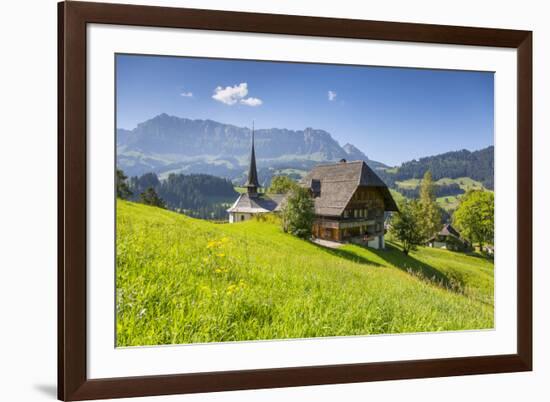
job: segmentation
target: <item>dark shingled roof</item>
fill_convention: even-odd
[[[385,184],[367,164],[363,161],[355,161],[351,162],[343,162],[327,165],[319,165],[313,168],[304,178],[301,183],[303,187],[311,187],[312,180],[319,180],[321,183],[321,195],[315,198],[315,213],[319,215],[332,216],[340,216],[343,212],[358,187],[368,187],[379,188],[384,198],[385,211],[398,211],[397,206],[389,190]]]
[[[445,224],[441,231],[437,234],[444,236],[449,236],[449,235],[453,236],[457,238],[460,238],[460,235],[458,231],[453,227],[449,224]]]
[[[285,197],[285,194],[259,194],[251,198],[248,193],[242,193],[235,202],[232,207],[227,210],[229,212],[254,213],[278,212]]]
[[[464,243],[468,243],[467,242],[466,240],[461,238],[460,233],[450,224],[445,224],[441,230],[442,231],[438,232],[436,236],[434,236],[430,239],[427,241],[432,241],[436,240],[437,236],[451,236]]]

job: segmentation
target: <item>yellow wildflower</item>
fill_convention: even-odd
[[[233,294],[237,289],[237,286],[234,284],[232,284],[228,286],[226,290],[226,294],[229,295]]]

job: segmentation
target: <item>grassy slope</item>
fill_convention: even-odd
[[[219,225],[189,218],[172,212],[118,200],[117,210],[117,345],[124,346],[366,334],[493,328],[493,264],[483,258],[423,248],[407,257],[390,244],[388,251],[373,251],[349,244],[338,250],[328,250],[282,233],[277,225],[257,222]]]
[[[480,182],[467,177],[454,178],[456,179],[444,178],[435,181],[436,184],[450,184],[455,183],[459,185],[461,189],[465,192],[471,189],[484,189],[484,185]],[[460,201],[460,195],[455,196],[450,196],[440,197],[435,200],[439,205],[439,206],[448,211],[456,209]],[[420,179],[410,179],[402,181],[397,181],[396,185],[401,188],[406,189],[414,189],[420,185]],[[448,203],[446,199],[446,198],[448,198]]]
[[[460,202],[460,195],[455,195],[457,196],[449,196],[437,197],[436,201],[440,207],[441,207],[447,211],[451,211],[456,209],[458,206]]]
[[[472,189],[483,189],[484,187],[482,183],[478,181],[472,179],[468,177],[461,177],[453,179],[449,178],[443,178],[436,181],[435,180],[435,184],[449,184],[456,183],[465,191]],[[413,189],[419,186],[421,179],[409,179],[402,181],[396,181],[396,185],[402,188]]]
[[[275,175],[285,175],[296,174],[300,176],[300,177],[304,177],[308,172],[307,170],[290,168],[285,168],[287,169],[279,169],[275,171]]]

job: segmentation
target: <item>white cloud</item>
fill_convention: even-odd
[[[193,93],[191,92],[182,92],[180,95],[183,97],[193,97]]]
[[[212,98],[218,101],[228,105],[232,105],[236,104],[239,100],[243,99],[248,93],[248,83],[241,83],[238,85],[232,86],[228,86],[224,88],[220,86],[216,87]]]
[[[331,90],[329,90],[328,93],[328,100],[330,101],[334,101],[336,99],[337,95],[337,93]]]
[[[262,105],[263,101],[261,99],[257,98],[249,97],[250,98],[242,99],[241,98],[240,103],[243,104],[253,107]]]
[[[214,91],[212,98],[227,105],[233,105],[237,103],[243,104],[249,106],[258,106],[263,103],[261,99],[257,98],[250,97],[246,98],[248,94],[248,83],[240,83],[240,85],[228,86],[224,88],[220,86],[216,87]]]

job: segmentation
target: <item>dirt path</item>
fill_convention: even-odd
[[[343,246],[343,244],[341,243],[336,242],[322,239],[313,239],[312,242],[316,244],[320,245],[324,247],[335,249],[339,248]]]

